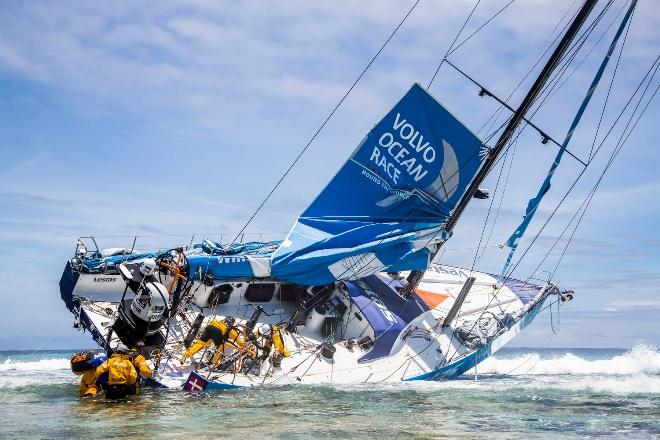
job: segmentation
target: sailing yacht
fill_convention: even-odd
[[[544,308],[572,299],[572,292],[559,289],[555,283],[513,279],[506,273],[511,257],[500,275],[435,263],[436,254],[451,237],[454,227],[471,201],[488,197],[481,185],[522,124],[531,124],[525,116],[584,24],[597,1],[588,0],[581,6],[529,91],[509,119],[495,144],[489,147],[423,87],[415,83],[379,122],[371,129],[330,182],[299,217],[283,241],[222,243],[206,240],[173,248],[139,253],[130,248],[99,248],[94,237],[80,237],[74,255],[67,263],[60,281],[61,298],[75,318],[75,326],[89,332],[98,346],[110,353],[121,344],[138,348],[154,365],[156,372],[149,381],[153,386],[194,390],[305,383],[362,383],[454,379],[476,366],[518,335]],[[636,4],[633,0],[573,123],[572,134]],[[547,189],[554,171],[552,167],[537,197],[530,202],[524,220],[507,244],[513,252]],[[571,135],[560,145],[553,167],[559,164]]]

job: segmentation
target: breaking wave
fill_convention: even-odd
[[[563,354],[556,354],[552,357],[541,350],[508,357],[504,355],[498,354],[482,362],[478,367],[479,381],[463,380],[429,383],[397,383],[377,385],[367,384],[356,388],[407,387],[422,390],[431,391],[441,389],[494,389],[503,390],[515,388],[544,389],[561,389],[573,391],[587,391],[620,394],[660,394],[660,349],[646,345],[637,345],[626,352],[606,358],[592,359],[585,355],[578,355],[568,350]],[[80,379],[71,373],[69,366],[69,358],[57,358],[48,359],[19,360],[8,358],[0,363],[0,391],[29,386],[52,385],[75,385]],[[468,371],[463,379],[469,379],[475,371]]]
[[[41,372],[63,370],[69,370],[69,359],[45,359],[34,361],[16,361],[9,358],[2,363],[0,363],[0,372],[14,371],[35,372]]]
[[[640,344],[620,355],[615,356],[609,359],[596,359],[590,360],[568,352],[560,356],[549,359],[543,359],[539,353],[534,352],[518,356],[514,358],[500,358],[496,355],[479,364],[478,369],[479,374],[517,375],[660,375],[660,350],[654,347]]]
[[[79,380],[70,370],[69,359],[64,358],[46,359],[27,361],[20,361],[7,358],[0,365],[0,389],[15,388],[33,385],[46,385],[75,383]]]

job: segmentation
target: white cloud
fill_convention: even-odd
[[[610,312],[616,312],[629,310],[642,309],[648,310],[651,309],[660,309],[660,300],[640,300],[633,299],[625,301],[621,300],[612,302],[607,305],[603,310]]]
[[[171,234],[226,232],[238,229],[316,129],[410,6],[413,1],[229,2],[197,1],[88,3],[69,1],[55,3],[5,2],[0,10],[0,77],[19,84],[0,93],[4,107],[29,109],[41,118],[5,122],[20,135],[0,138],[0,182],[2,219],[0,237],[3,251],[22,256],[12,264],[30,264],[31,258],[16,237],[43,251],[39,257],[58,266],[66,258],[77,233],[124,235],[162,231]],[[414,80],[425,85],[474,2],[466,0],[421,3],[268,205],[251,230],[286,231],[364,135]],[[583,300],[601,307],[599,288],[612,295],[629,287],[632,279],[616,277],[616,268],[635,274],[656,274],[654,248],[660,239],[652,227],[629,228],[657,218],[656,198],[658,160],[654,152],[659,128],[649,126],[626,151],[598,195],[566,261],[565,283],[580,287]],[[572,2],[534,1],[517,2],[451,57],[457,64],[503,97],[534,62],[553,27]],[[521,138],[508,190],[491,243],[501,243],[520,219],[556,150],[531,133]],[[656,54],[660,36],[660,11],[653,3],[640,1],[612,97],[614,104],[626,97],[643,67]],[[475,87],[445,66],[430,91],[470,126],[478,128],[495,107],[491,100],[477,97]],[[560,140],[604,50],[605,40],[571,82],[534,119]],[[476,248],[488,202],[476,202],[464,216],[450,244],[452,248]],[[532,236],[579,168],[567,157],[528,235]],[[592,110],[575,136],[572,148],[581,155],[588,152],[598,111]],[[481,3],[464,36],[505,4],[505,0]],[[482,262],[484,269],[498,270],[506,251],[493,249]],[[471,264],[473,252],[447,252],[449,261]],[[543,246],[554,240],[563,226],[559,221],[541,239]],[[557,220],[568,221],[579,198],[561,208]],[[634,259],[642,266],[637,272],[617,267]],[[69,127],[52,127],[62,114],[69,116]],[[655,281],[645,280],[642,294],[652,291]],[[511,101],[515,104],[533,76]]]

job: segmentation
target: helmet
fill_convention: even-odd
[[[113,350],[113,353],[120,354],[128,354],[129,352],[128,348],[123,343],[119,343],[117,347]]]
[[[271,333],[271,329],[270,325],[266,324],[260,324],[258,328],[258,331],[260,335],[265,336],[269,336]]]
[[[152,275],[155,271],[157,267],[155,260],[151,258],[148,258],[144,260],[140,266],[140,273],[144,276],[148,276]]]
[[[229,326],[233,326],[235,322],[235,321],[234,317],[230,316],[226,316],[224,319],[224,320]]]

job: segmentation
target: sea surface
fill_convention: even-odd
[[[455,381],[357,385],[285,386],[195,394],[172,390],[147,389],[135,400],[124,403],[111,403],[98,399],[78,399],[77,378],[69,370],[70,351],[0,351],[0,438],[79,438],[83,439],[116,438],[280,438],[284,439],[355,438],[470,438],[505,439],[606,437],[611,438],[660,438],[660,351],[654,347],[639,345],[629,349],[504,349],[480,365],[476,381],[473,372]]]

